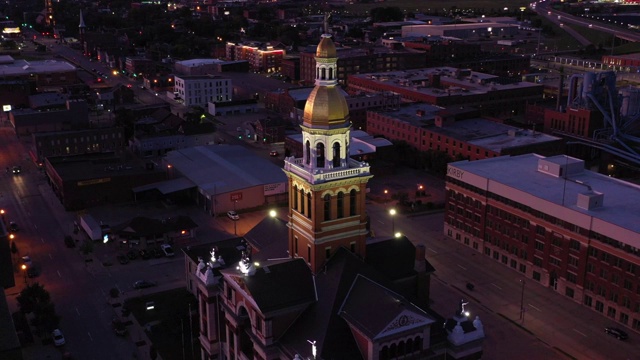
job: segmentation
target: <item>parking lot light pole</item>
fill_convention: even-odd
[[[395,233],[395,217],[396,213],[397,213],[395,209],[390,209],[389,212],[390,217],[391,215],[392,225],[392,237]]]
[[[237,221],[239,220],[235,220],[233,221],[234,223],[234,234],[237,235]],[[237,215],[236,208],[237,200],[235,200],[234,203],[234,213],[235,211]]]

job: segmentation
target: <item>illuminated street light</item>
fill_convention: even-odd
[[[271,218],[275,218],[277,216],[277,212],[274,210],[270,210],[269,215]]]
[[[402,233],[398,232],[397,231],[394,235],[395,238],[400,238],[402,237]]]
[[[394,209],[390,209],[389,212],[390,217],[391,215],[392,225],[392,234],[395,234],[395,216],[397,213],[398,212]]]
[[[26,264],[22,264],[21,267],[22,270],[24,274],[24,279],[26,285],[27,283],[27,268]]]

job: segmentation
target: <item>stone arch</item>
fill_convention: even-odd
[[[336,141],[332,146],[332,165],[335,169],[336,168],[341,166],[341,147],[340,142]]]
[[[316,145],[316,167],[320,168],[324,168],[325,166],[325,147],[323,142],[318,142]]]

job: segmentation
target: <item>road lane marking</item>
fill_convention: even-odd
[[[52,255],[49,253],[50,260],[51,259],[53,259]]]
[[[44,243],[44,238],[41,238],[42,243]]]
[[[36,224],[34,224],[34,227],[37,229],[38,228]],[[30,214],[29,213],[29,215],[30,215]]]
[[[90,333],[91,332],[87,332],[89,337],[90,337],[90,338],[93,343],[93,339]]]
[[[58,269],[57,272],[60,278],[61,277],[62,277],[60,272],[59,271]]]
[[[458,264],[458,267],[462,268],[464,270],[468,270],[466,268]]]
[[[529,306],[538,311],[541,312],[541,310],[535,306],[531,304],[529,304]]]
[[[502,290],[503,289],[499,286],[493,283],[490,284],[498,289]]]
[[[587,337],[587,335],[581,332],[574,328],[573,330],[572,328],[573,331],[583,336],[583,337]]]
[[[437,254],[437,251],[431,248],[428,248],[428,250],[432,251],[432,252]]]
[[[75,309],[78,315],[80,315],[80,313],[77,307]]]

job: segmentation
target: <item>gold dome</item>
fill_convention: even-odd
[[[307,100],[304,110],[303,125],[309,127],[316,127],[325,128],[341,126],[348,122],[349,112],[348,106],[344,96],[336,86],[316,86],[310,94]]]
[[[318,45],[316,53],[316,57],[323,58],[336,58],[337,56],[336,48],[334,44],[329,35],[323,35],[321,40]]]

